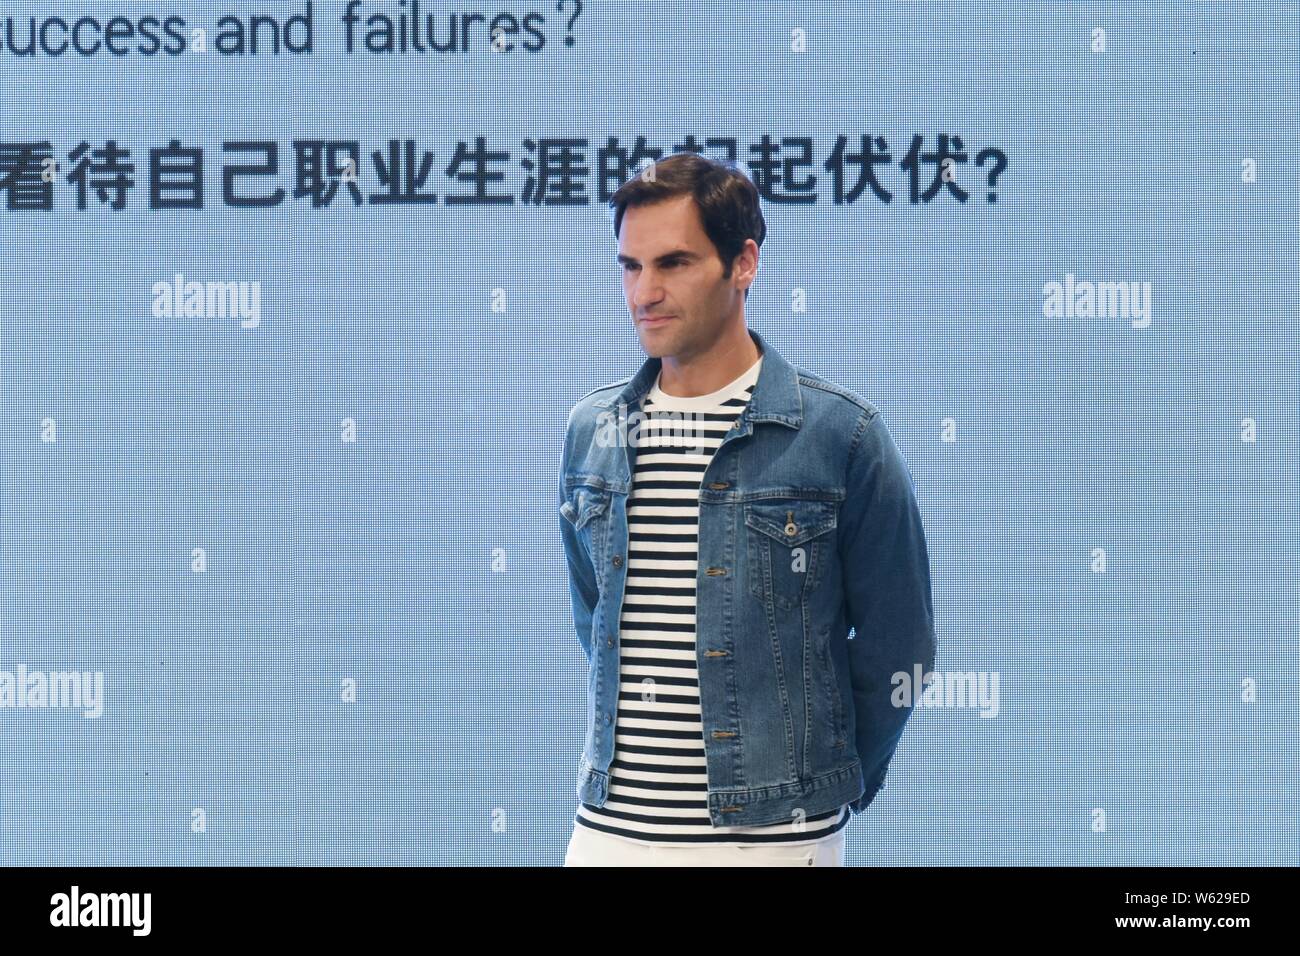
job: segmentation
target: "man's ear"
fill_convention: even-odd
[[[752,263],[752,272],[749,279],[749,285],[746,286],[745,291],[747,293],[756,280],[758,268],[760,263],[758,246],[753,239],[747,239],[744,247],[742,250],[742,257],[752,249],[753,262]]]

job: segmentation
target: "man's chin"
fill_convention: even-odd
[[[652,331],[648,333],[638,331],[638,335],[642,349],[649,358],[661,358],[674,354],[673,343],[664,337],[658,336]]]

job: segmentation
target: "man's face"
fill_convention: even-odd
[[[649,357],[688,357],[705,352],[718,340],[728,320],[739,310],[743,297],[737,267],[745,256],[738,257],[730,279],[722,278],[723,264],[705,231],[692,195],[682,195],[657,203],[626,208],[620,229],[618,254],[626,300],[643,349]],[[663,321],[650,321],[659,316],[673,316]]]

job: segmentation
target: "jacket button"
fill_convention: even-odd
[[[613,566],[617,568],[622,566],[622,556],[617,554],[612,557],[612,562]]]
[[[612,639],[607,639],[607,646],[611,648],[614,646],[613,643]]]

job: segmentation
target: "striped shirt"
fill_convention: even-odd
[[[737,379],[709,395],[684,398],[662,392],[658,379],[642,401],[634,476],[627,509],[629,535],[625,592],[620,619],[620,682],[608,795],[603,808],[580,802],[574,823],[637,842],[671,846],[776,844],[789,845],[811,843],[841,829],[849,819],[847,807],[804,818],[801,831],[793,820],[754,826],[712,826],[708,810],[707,772],[696,660],[695,593],[700,485],[711,457],[750,399],[762,363],[761,357]]]

